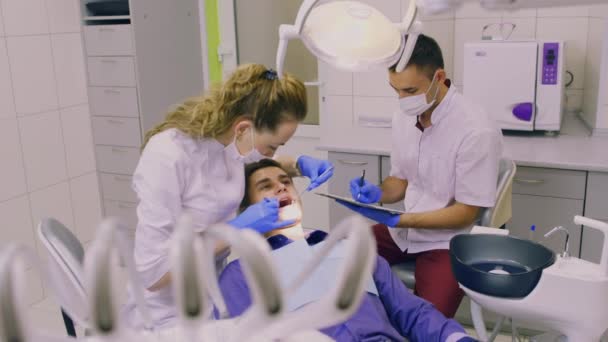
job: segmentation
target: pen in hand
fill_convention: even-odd
[[[362,175],[359,181],[359,186],[362,187],[365,183],[365,168],[362,173]],[[359,193],[357,195],[357,200],[359,200],[361,193],[361,188],[359,189]]]

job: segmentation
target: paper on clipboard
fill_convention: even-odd
[[[377,205],[367,204],[355,201],[352,198],[335,195],[316,192],[314,194],[337,200],[347,202],[347,203],[361,207],[369,208],[394,214],[405,214],[405,211],[384,207]]]

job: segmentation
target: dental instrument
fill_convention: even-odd
[[[360,187],[364,186],[365,182],[365,174],[366,170],[364,169],[363,168],[361,179],[360,177],[359,185]],[[359,200],[361,192],[359,188],[359,193],[357,195],[357,200]]]

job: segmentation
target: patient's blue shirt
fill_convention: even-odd
[[[411,341],[440,341],[461,342],[474,340],[466,335],[463,328],[454,320],[446,318],[428,302],[410,293],[404,285],[392,272],[387,262],[382,257],[378,256],[373,275],[373,280],[378,292],[378,296],[368,292],[365,296],[359,308],[354,315],[344,322],[321,330],[321,332],[338,341],[403,341],[405,336]],[[239,262],[235,260],[226,266],[220,277],[220,287],[226,303],[228,311],[231,317],[240,316],[251,304],[251,296]],[[267,239],[273,250],[280,249],[293,241],[282,235],[277,235]],[[315,231],[307,237],[308,245],[312,246],[319,242],[324,240],[327,234],[322,231]]]

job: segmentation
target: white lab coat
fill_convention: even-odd
[[[142,280],[144,287],[148,288],[154,284],[169,271],[169,242],[176,222],[181,213],[187,212],[192,216],[196,230],[201,231],[213,224],[226,221],[234,217],[244,193],[244,167],[242,162],[230,157],[226,152],[225,146],[214,139],[194,139],[176,129],[170,129],[155,135],[150,139],[141,156],[133,177],[133,188],[139,199],[137,210],[138,222],[135,241],[134,255],[138,273]],[[155,326],[159,328],[169,327],[174,324],[176,316],[175,305],[171,285],[155,292],[145,291],[144,295]],[[133,295],[129,288],[129,299],[123,310],[126,319],[130,325],[137,328],[142,326],[141,316],[135,306]]]
[[[493,207],[495,203],[499,163],[503,151],[501,132],[483,109],[468,101],[452,85],[441,103],[436,107],[431,117],[432,125],[422,131],[416,126],[417,118],[398,113],[393,116],[391,163],[391,176],[407,180],[408,185],[404,200],[406,212],[425,212],[444,208],[456,201],[473,206],[486,207]],[[470,228],[460,229],[408,229],[396,228],[389,231],[395,243],[404,251],[415,253],[437,249],[448,249],[450,240],[454,235],[467,232]]]

